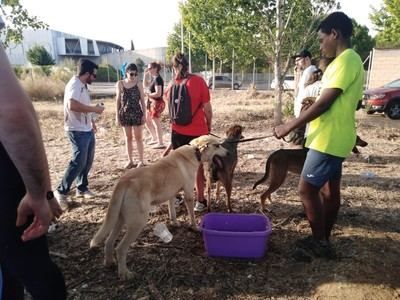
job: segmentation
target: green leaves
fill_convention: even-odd
[[[370,14],[370,18],[372,22],[375,26],[378,32],[376,37],[377,47],[400,47],[400,0],[384,0],[382,7],[378,9],[374,8],[372,13]]]
[[[27,10],[22,7],[18,0],[3,0],[3,4],[0,5],[0,9],[5,17],[6,26],[0,31],[0,35],[1,34],[5,36],[3,43],[4,47],[6,47],[12,42],[16,43],[20,43],[23,37],[22,34],[24,29],[43,29],[48,28],[46,24],[40,21],[34,16],[30,16]]]
[[[368,28],[366,26],[362,26],[357,23],[354,19],[352,19],[353,25],[352,47],[361,57],[363,61],[368,57],[369,53],[375,45],[375,41],[369,34]]]
[[[27,57],[29,61],[33,65],[46,66],[50,65],[54,65],[55,63],[52,57],[46,49],[42,46],[34,46],[28,50],[27,53]]]

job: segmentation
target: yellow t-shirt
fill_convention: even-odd
[[[346,49],[330,63],[325,72],[322,79],[322,86],[321,91],[326,88],[337,88],[343,91],[327,111],[317,118],[310,122],[306,143],[306,147],[325,153],[343,158],[349,155],[355,143],[356,138],[355,121],[355,113],[358,101],[361,99],[362,95],[364,79],[364,74],[363,65],[360,57],[353,49]]]

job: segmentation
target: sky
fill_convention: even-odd
[[[51,29],[57,30],[87,38],[112,42],[122,46],[126,49],[130,49],[130,44],[132,39],[136,49],[142,49],[167,46],[167,35],[173,31],[174,24],[178,23],[180,18],[179,11],[179,4],[181,0],[122,0],[110,1],[88,0],[21,0],[22,5],[32,14],[36,16],[49,25]],[[371,36],[375,34],[368,16],[371,11],[370,6],[380,7],[383,0],[341,0],[342,10],[360,24],[369,27]]]

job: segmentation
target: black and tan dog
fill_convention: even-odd
[[[222,147],[228,150],[228,155],[224,156],[215,155],[211,163],[205,168],[206,172],[207,187],[208,207],[209,212],[211,208],[211,186],[213,182],[216,182],[216,201],[218,201],[220,194],[220,185],[222,184],[226,190],[227,196],[227,202],[228,211],[231,212],[232,211],[231,202],[230,203],[232,188],[232,184],[234,173],[235,168],[237,164],[238,158],[237,152],[238,142],[243,137],[242,135],[243,127],[239,125],[234,125],[226,131],[226,139],[221,143]]]
[[[281,186],[285,180],[288,172],[291,172],[295,174],[301,174],[306,157],[307,153],[307,149],[304,148],[300,149],[280,149],[272,153],[268,158],[266,163],[265,172],[264,176],[254,184],[253,189],[254,189],[261,183],[265,182],[270,177],[270,184],[267,190],[262,193],[260,197],[261,201],[261,208],[265,211],[265,200],[268,198],[271,202],[271,194],[277,190]],[[360,153],[356,146],[366,147],[369,144],[363,140],[358,136],[357,136],[355,145],[352,150],[353,153],[358,154]]]

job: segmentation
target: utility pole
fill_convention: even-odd
[[[182,7],[181,9],[181,13],[180,11],[181,17],[181,52],[183,55],[184,51],[184,44],[183,29],[183,22]],[[183,1],[181,1],[181,6],[183,6]]]
[[[192,69],[191,58],[191,34],[189,30],[189,50],[188,48],[189,54],[189,73],[192,73]]]

